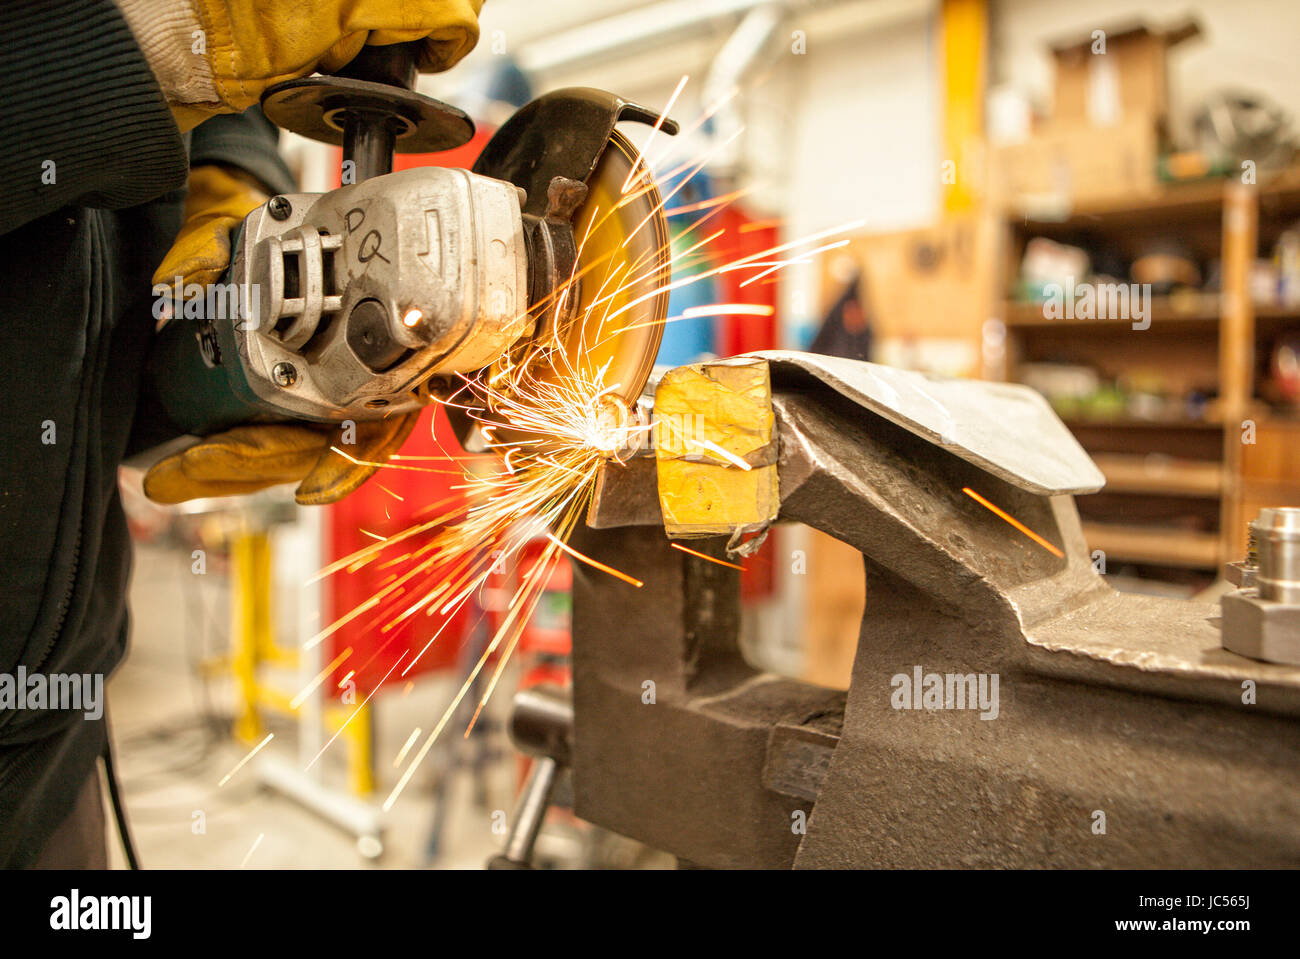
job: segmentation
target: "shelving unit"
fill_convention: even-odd
[[[1174,496],[1220,497],[1226,487],[1227,475],[1221,464],[1196,460],[1175,459],[1161,454],[1116,454],[1098,453],[1092,457],[1107,479],[1107,488],[1113,492],[1155,494]]]
[[[1000,305],[1008,345],[996,367],[985,366],[985,377],[1015,379],[1026,362],[1063,361],[1091,366],[1107,377],[1152,374],[1178,396],[1194,390],[1215,394],[1202,413],[1157,418],[1067,418],[1067,423],[1108,478],[1104,492],[1078,501],[1090,547],[1104,551],[1109,561],[1208,571],[1244,554],[1247,522],[1264,505],[1300,505],[1300,421],[1294,413],[1271,409],[1257,390],[1272,338],[1282,330],[1300,330],[1300,306],[1255,305],[1249,294],[1252,263],[1269,250],[1284,226],[1300,219],[1300,169],[1291,169],[1256,186],[1227,180],[1164,187],[1157,194],[1079,206],[1057,221],[1010,213],[1004,215],[1004,281],[1010,290],[1028,239],[1038,235],[1086,246],[1101,241],[1130,259],[1158,237],[1174,236],[1202,260],[1221,260],[1220,291],[1152,298],[1149,330],[1134,330],[1129,319],[1048,319],[1041,304],[1005,301]],[[1253,422],[1254,444],[1243,442]]]

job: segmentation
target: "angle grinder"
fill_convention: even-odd
[[[461,110],[414,92],[415,49],[399,45],[367,47],[340,75],[307,77],[282,83],[265,92],[262,109],[277,126],[343,148],[341,188],[326,193],[278,195],[248,215],[232,242],[232,265],[222,284],[227,308],[192,319],[173,318],[158,334],[149,364],[149,379],[162,407],[178,429],[198,437],[247,422],[366,420],[415,410],[432,395],[454,393],[459,375],[472,374],[543,337],[554,338],[566,367],[602,381],[631,406],[647,380],[662,336],[669,278],[669,241],[660,195],[639,155],[615,124],[630,119],[676,133],[673,122],[605,91],[579,87],[553,91],[523,106],[494,134],[471,170],[430,167],[391,172],[393,152],[422,153],[455,148],[473,137],[473,123]]]

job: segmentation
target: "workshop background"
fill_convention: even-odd
[[[1300,6],[1288,0],[1077,0],[657,0],[487,0],[478,49],[450,74],[423,78],[419,89],[468,110],[481,132],[453,156],[399,158],[400,164],[468,164],[493,128],[530,97],[564,85],[598,86],[658,109],[680,90],[671,112],[689,131],[660,164],[711,156],[677,205],[744,191],[726,210],[731,234],[756,250],[860,220],[848,243],[742,289],[683,289],[670,314],[690,305],[683,294],[772,308],[733,318],[701,317],[669,325],[659,360],[664,365],[770,347],[813,349],[944,375],[1023,381],[1044,393],[1108,478],[1104,492],[1078,499],[1094,563],[1118,588],[1213,600],[1223,564],[1244,555],[1246,524],[1262,506],[1300,506],[1300,68]],[[380,810],[418,733],[435,724],[484,642],[479,618],[460,617],[418,671],[370,696],[361,676],[295,696],[345,646],[379,648],[363,616],[321,635],[364,597],[364,577],[337,584],[314,575],[386,524],[402,524],[454,482],[386,473],[356,496],[330,509],[295,508],[288,493],[157,508],[136,492],[139,478],[123,478],[138,547],[132,594],[135,639],[128,661],[110,683],[117,754],[136,842],[146,866],[225,867],[482,866],[498,849],[526,766],[504,732],[514,690],[567,677],[568,569],[557,572],[501,688],[469,737],[445,736],[389,811]],[[745,652],[751,663],[826,686],[846,687],[863,604],[861,567],[850,548],[805,528],[778,527],[744,572]],[[538,860],[552,866],[673,866],[673,859],[588,826],[555,808],[538,843]],[[338,151],[286,136],[285,152],[306,191],[338,185]],[[1071,294],[1110,283],[1151,293],[1114,316]],[[481,598],[489,622],[505,589]],[[432,452],[427,429],[404,452]]]

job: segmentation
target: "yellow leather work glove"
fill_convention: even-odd
[[[144,493],[155,502],[171,504],[197,498],[248,493],[281,483],[300,481],[294,497],[303,505],[335,502],[362,485],[402,444],[418,421],[418,412],[376,421],[357,421],[353,427],[306,424],[261,424],[238,427],[206,438],[182,452],[166,457],[154,465],[144,477]],[[185,283],[215,283],[228,267],[231,256],[230,231],[268,197],[254,179],[236,169],[209,164],[191,169],[182,230],[154,277],[155,283],[171,285],[179,275]]]
[[[116,0],[161,86],[183,131],[217,112],[239,112],[258,102],[263,91],[278,82],[320,72],[334,72],[348,63],[367,43],[375,45],[422,41],[419,69],[431,72],[450,68],[472,49],[478,38],[477,16],[483,0],[272,0]]]

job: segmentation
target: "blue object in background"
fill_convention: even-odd
[[[658,365],[677,366],[699,361],[716,353],[715,317],[679,318],[688,308],[711,305],[717,302],[717,289],[712,277],[671,290],[667,314],[672,320],[665,325],[662,342],[656,361]],[[712,198],[714,194],[712,179],[700,171],[669,202],[669,208],[687,205]],[[698,263],[674,266],[673,281],[704,271],[709,265],[705,260]],[[683,240],[674,242],[674,257],[702,239],[702,228],[687,235]],[[669,220],[670,235],[684,232],[694,221],[694,215],[688,214]]]
[[[699,361],[715,352],[714,317],[676,318],[665,325],[662,342],[656,362],[661,365],[676,366]],[[717,302],[713,280],[709,278],[671,291],[668,312],[669,317],[680,317],[683,311],[693,306],[706,306]]]

